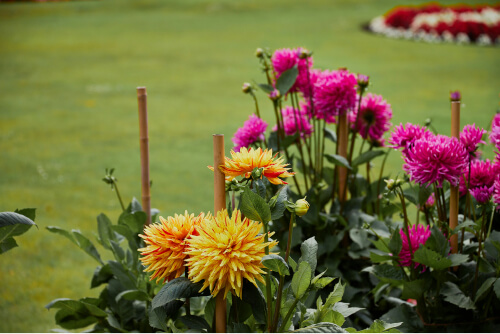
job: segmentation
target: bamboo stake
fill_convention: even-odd
[[[149,164],[149,145],[148,128],[147,105],[147,98],[146,87],[137,87],[137,93],[139,112],[139,126],[140,146],[141,168],[141,184],[142,206],[147,215],[145,226],[151,224],[151,200],[150,187]]]
[[[347,113],[344,113],[339,116],[337,146],[338,144],[338,154],[343,157],[347,159],[348,130]],[[345,167],[338,166],[339,187],[339,191],[338,193],[339,197],[339,201],[343,204],[345,202],[347,191],[346,192],[347,184],[347,168]]]
[[[458,216],[459,194],[459,187],[451,185],[450,190],[450,209],[449,226],[451,230],[455,229],[458,224]],[[460,101],[451,101],[451,136],[459,139],[460,127]],[[457,253],[458,249],[458,234],[453,234],[450,239],[452,253]]]
[[[225,176],[218,167],[224,164],[225,155],[224,150],[224,135],[218,134],[214,134],[213,137],[214,170],[214,215],[216,216],[220,210],[226,209],[225,182]],[[217,333],[226,333],[226,300],[224,296],[223,288],[216,297],[215,316],[215,329]]]

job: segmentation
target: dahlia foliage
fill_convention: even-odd
[[[482,5],[472,6],[466,5],[444,6],[434,3],[420,6],[397,6],[384,15],[374,18],[369,25],[371,31],[393,38],[400,38],[422,40],[435,43],[441,42],[456,43],[475,43],[479,45],[500,45],[500,5]]]

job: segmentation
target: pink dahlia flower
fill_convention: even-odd
[[[460,141],[465,147],[469,154],[474,156],[479,144],[481,143],[485,144],[485,141],[482,140],[483,135],[488,131],[478,127],[476,127],[474,123],[473,125],[466,125],[460,134]]]
[[[483,204],[489,202],[494,191],[494,187],[480,186],[482,187],[479,187],[473,188],[469,190],[471,194],[476,200],[479,204]]]
[[[397,149],[401,148],[405,150],[408,145],[421,138],[427,138],[433,134],[425,127],[418,125],[414,125],[410,123],[406,123],[406,125],[400,124],[401,125],[395,126],[388,141],[391,147]]]
[[[493,185],[496,175],[498,175],[500,166],[499,164],[494,164],[488,159],[484,160],[476,160],[471,162],[470,169],[470,180],[469,189],[486,186],[485,187],[489,188]],[[467,181],[469,178],[469,167],[467,166],[464,171],[463,175],[460,179],[460,183],[459,188],[461,197],[465,195],[467,190]]]
[[[385,132],[389,130],[391,125],[390,120],[392,117],[392,110],[390,104],[379,95],[369,93],[364,97],[362,98],[359,116],[357,110],[350,114],[351,127],[354,131],[359,132],[362,137],[366,139],[368,138],[377,141],[381,140]]]
[[[275,72],[276,72],[276,80],[286,71],[296,66],[298,70],[298,75],[296,81],[292,87],[291,86],[290,92],[302,91],[306,87],[308,86],[308,82],[310,82],[310,77],[308,80],[308,73],[313,64],[313,60],[312,57],[300,57],[301,53],[308,51],[300,47],[292,50],[287,48],[276,50],[273,55],[271,59],[272,64]]]
[[[302,109],[295,109],[291,106],[287,106],[282,110],[284,129],[286,136],[291,136],[298,132],[299,132],[302,138],[310,136],[313,131],[313,127],[310,123],[307,115],[307,111]],[[277,126],[275,125],[272,130],[275,131],[277,130]]]
[[[489,136],[491,143],[494,144],[498,151],[499,150],[500,152],[500,126],[493,126],[491,132]]]
[[[431,234],[430,226],[425,227],[420,224],[414,224],[409,230],[410,243],[408,242],[408,238],[406,234],[402,228],[400,231],[400,235],[402,242],[402,248],[399,254],[400,262],[401,266],[409,267],[411,264],[411,257],[415,251],[419,248],[421,244],[425,244],[425,243]],[[414,262],[414,268],[421,264]],[[412,253],[410,253],[410,249],[409,245],[411,245],[411,249]]]
[[[436,135],[414,141],[411,147],[409,147],[406,153],[403,157],[405,162],[403,168],[408,174],[411,180],[416,182],[422,185],[436,183],[438,187],[442,187],[445,180],[456,186],[459,182],[461,176],[467,165],[468,158],[468,154],[464,147],[457,138],[452,138],[441,135]]]
[[[493,198],[494,202],[497,206],[497,209],[500,209],[500,177],[497,177],[494,183],[494,191]]]
[[[492,124],[492,128],[499,127],[500,127],[500,113],[496,113],[494,117],[493,116]]]
[[[357,83],[356,76],[346,70],[340,70],[336,71],[323,71],[314,86],[314,94],[313,96],[315,108],[315,117],[319,119],[324,119],[328,123],[335,123],[335,117],[354,109],[356,102],[356,89]]]
[[[305,85],[301,85],[299,88],[303,95],[306,99],[313,97],[314,93],[315,85],[318,80],[321,76],[322,71],[318,69],[311,69],[307,72],[308,78],[307,76],[307,81]]]
[[[251,114],[246,122],[245,120],[243,127],[239,128],[234,135],[232,139],[235,146],[234,149],[238,153],[241,147],[248,147],[252,144],[258,141],[263,141],[265,138],[264,134],[267,127],[267,123],[253,114]]]

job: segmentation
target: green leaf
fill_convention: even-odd
[[[339,326],[335,324],[326,322],[319,322],[321,323],[314,324],[310,326],[292,331],[292,333],[348,333],[348,332]]]
[[[110,243],[114,256],[115,254],[115,259],[118,261],[123,261],[125,257],[125,253],[118,243],[112,240],[111,239]]]
[[[135,281],[130,275],[127,270],[121,263],[114,261],[108,261],[108,263],[109,267],[113,274],[125,288],[125,289],[129,290],[133,290],[137,289]]]
[[[335,131],[332,130],[326,127],[324,129],[324,137],[335,143],[337,142],[337,137]]]
[[[288,186],[284,186],[279,189],[277,194],[271,199],[271,202],[275,201],[274,205],[271,205],[271,220],[276,220],[282,217],[284,212],[286,208],[285,203],[287,200],[287,192]]]
[[[259,221],[267,224],[271,219],[271,212],[268,204],[258,195],[254,193],[246,186],[241,196],[240,207],[241,212],[248,218],[255,221]]]
[[[96,248],[90,240],[84,236],[83,236],[79,230],[72,230],[73,235],[79,247],[83,250],[89,255],[98,261],[99,263],[104,264],[102,260],[101,259],[100,255]]]
[[[22,215],[26,217],[34,222],[36,217],[36,208],[26,208],[22,209],[16,209],[14,212]]]
[[[423,295],[430,287],[430,281],[423,279],[416,279],[418,280],[411,281],[407,281],[403,282],[404,287],[403,290],[402,296],[401,298],[406,300],[409,299],[418,299],[423,296]]]
[[[294,84],[297,78],[298,74],[298,70],[296,66],[294,66],[294,67],[287,70],[281,74],[277,80],[276,84],[276,88],[280,91],[281,96],[285,96],[288,92],[289,90]]]
[[[398,327],[403,324],[401,323],[403,322],[395,323],[385,323],[384,321],[380,320],[375,320],[370,327],[357,333],[382,333],[396,327]]]
[[[332,281],[336,279],[333,277],[323,277],[312,283],[313,284],[315,289],[319,290],[322,289],[332,282]]]
[[[377,157],[385,154],[385,152],[381,150],[372,150],[363,153],[357,157],[352,161],[352,167],[355,167],[368,162]]]
[[[495,283],[493,285],[493,289],[495,293],[497,298],[500,300],[500,279],[497,279]]]
[[[403,281],[404,277],[400,269],[391,265],[387,264],[382,264],[374,266],[373,267],[373,271],[372,273],[384,282],[396,284],[400,284]]]
[[[308,262],[303,261],[299,263],[297,272],[293,276],[291,284],[292,290],[296,298],[298,299],[302,298],[309,288],[312,275],[311,272],[311,268]]]
[[[475,308],[474,302],[467,296],[462,292],[456,284],[449,282],[445,282],[440,290],[440,294],[444,296],[446,301],[457,306],[461,308],[474,310]]]
[[[180,321],[185,324],[188,328],[197,330],[198,331],[206,330],[208,332],[212,331],[211,330],[210,326],[204,318],[198,316],[190,315],[186,315],[179,318]]]
[[[438,225],[434,225],[431,229],[431,234],[425,243],[425,247],[436,252],[442,256],[447,257],[450,252],[450,243],[437,226]]]
[[[447,257],[450,261],[451,259],[452,265],[450,266],[457,266],[468,261],[469,256],[466,254],[451,254]]]
[[[17,246],[17,244],[13,238],[14,236],[18,236],[28,231],[31,226],[36,225],[33,221],[27,217],[21,214],[14,212],[0,212],[0,254],[1,254]]]
[[[351,167],[348,162],[347,159],[339,155],[333,154],[325,154],[324,156],[326,157],[328,161],[334,164],[343,167],[347,167],[345,168],[351,169]]]
[[[386,253],[382,254],[374,253],[376,252],[372,251],[370,253],[370,260],[374,263],[379,263],[393,260],[394,258],[394,256],[392,256]]]
[[[259,288],[253,285],[252,283],[245,279],[243,282],[242,296],[242,300],[247,303],[251,306],[253,315],[257,324],[266,324],[267,320],[267,308],[266,301],[262,292]]]
[[[386,314],[382,315],[380,319],[388,323],[402,322],[402,325],[398,329],[402,332],[424,332],[424,326],[419,316],[416,311],[416,308],[407,304],[401,304],[387,312]]]
[[[328,308],[333,307],[337,302],[341,301],[345,290],[346,285],[342,285],[340,281],[335,285],[335,286],[333,291],[330,293],[325,302],[324,308]]]
[[[91,283],[91,288],[94,288],[100,285],[108,282],[113,276],[113,274],[109,265],[110,264],[105,264],[107,265],[96,267]]]
[[[311,275],[314,275],[316,268],[317,264],[317,260],[318,244],[314,237],[311,237],[303,242],[301,245],[301,257],[300,257],[298,262],[299,266],[302,261],[304,261],[308,263],[311,269]]]
[[[167,324],[167,320],[168,318],[166,310],[165,312],[165,307],[160,307],[158,308],[150,308],[149,313],[149,325],[154,328],[161,329],[166,332],[170,331],[169,330]],[[177,310],[181,308],[184,304],[184,302],[180,301],[174,301],[177,302]]]
[[[349,235],[352,241],[354,241],[360,248],[364,248],[369,247],[371,243],[368,237],[368,234],[366,229],[355,228],[351,228],[349,231]]]
[[[270,255],[265,255],[262,259],[262,264],[267,268],[275,272],[279,273],[280,276],[290,275],[289,267],[285,261],[281,256],[273,254],[268,254]]]
[[[49,226],[45,228],[47,229],[47,230],[53,233],[59,234],[65,237],[78,246],[78,244],[76,240],[73,235],[69,232],[61,228],[53,226]]]
[[[452,260],[442,256],[436,252],[431,250],[425,246],[421,246],[418,250],[416,250],[414,254],[413,261],[438,270],[442,270],[451,267],[453,264]]]
[[[145,212],[141,211],[137,211],[133,213],[130,213],[124,212],[120,215],[119,219],[118,224],[125,225],[129,227],[132,232],[136,235],[143,232],[145,221],[146,223],[147,216]]]
[[[393,233],[390,241],[388,247],[390,248],[389,249],[393,255],[398,256],[402,248],[402,242],[401,237],[400,230],[398,227]]]
[[[274,87],[268,84],[258,84],[256,85],[262,89],[260,90],[262,90],[266,93],[271,93],[274,89]]]
[[[349,304],[347,303],[338,302],[334,304],[333,309],[341,314],[345,317],[348,317],[353,314],[361,310],[363,310],[363,308],[355,307],[349,307]]]
[[[232,329],[231,333],[251,333],[252,331],[250,327],[246,324],[242,323],[233,323]]]
[[[14,238],[6,238],[8,239],[4,239],[1,243],[0,241],[0,254],[2,254],[13,248],[18,247],[18,246]]]
[[[481,298],[493,285],[497,280],[497,278],[495,277],[491,277],[487,279],[486,279],[479,289],[477,290],[476,295],[474,302],[477,303],[477,301],[481,299]]]
[[[290,256],[288,260],[290,268],[295,272],[297,268],[297,262]]]
[[[60,298],[54,300],[45,306],[48,309],[52,308],[63,309],[69,311],[73,313],[77,313],[85,315],[90,315],[98,317],[107,317],[107,313],[96,306],[82,301],[73,300],[66,298]]]
[[[191,282],[188,278],[184,277],[180,277],[171,281],[164,285],[158,293],[153,299],[152,303],[152,307],[155,308],[163,306],[172,301],[176,300],[180,298],[189,298],[199,296],[208,295],[210,290],[206,289],[200,294],[199,291],[203,285],[202,283],[195,283]]]
[[[98,225],[98,229],[99,241],[103,247],[107,249],[111,249],[110,242],[110,240],[115,240],[114,235],[114,234],[111,230],[112,223],[108,217],[105,214],[101,213],[97,218]]]
[[[149,295],[145,292],[140,290],[125,290],[117,295],[115,299],[118,303],[121,299],[131,300],[150,301],[151,299]]]

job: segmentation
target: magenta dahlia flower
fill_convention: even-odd
[[[450,92],[450,101],[460,101],[461,99],[461,95],[460,91],[457,90],[457,91]]]
[[[389,130],[391,125],[390,120],[392,117],[392,112],[391,105],[379,95],[369,93],[364,97],[362,98],[359,117],[357,107],[354,112],[350,114],[350,120],[352,129],[357,132],[365,139],[371,139],[377,141],[381,140],[385,132]]]
[[[407,147],[407,145],[412,143],[416,140],[427,137],[432,136],[432,133],[425,127],[418,125],[414,125],[410,123],[406,123],[406,125],[400,124],[401,125],[395,126],[388,141],[391,147],[397,149],[401,148],[405,150]]]
[[[252,144],[258,141],[263,141],[265,138],[264,134],[267,127],[267,123],[253,114],[251,114],[246,122],[245,120],[243,127],[239,128],[234,135],[232,139],[235,146],[234,149],[238,153],[241,147],[248,147]]]
[[[290,92],[303,91],[310,81],[308,77],[308,73],[313,64],[313,60],[312,57],[301,57],[302,52],[303,53],[308,51],[300,47],[292,50],[287,48],[276,50],[271,58],[272,65],[276,74],[276,80],[286,71],[297,65],[298,75],[296,81],[290,90]]]
[[[431,234],[430,226],[425,227],[420,224],[416,224],[409,228],[408,232],[410,239],[410,243],[408,242],[408,238],[406,234],[402,228],[400,231],[400,235],[402,242],[402,248],[399,254],[400,262],[401,266],[409,267],[411,264],[411,258],[414,253],[420,246],[425,243]],[[414,262],[415,269],[421,263]],[[410,248],[410,244],[412,253],[410,253]]]
[[[489,187],[485,186],[480,186],[482,187],[476,187],[469,190],[471,194],[476,200],[478,204],[483,204],[489,202],[494,191],[494,187],[493,186]]]
[[[500,152],[500,126],[493,126],[491,132],[489,136],[491,143],[494,144],[498,151],[499,150]]]
[[[453,185],[458,185],[461,176],[467,165],[468,158],[468,154],[464,147],[457,138],[453,138],[441,135],[436,135],[414,141],[403,156],[405,162],[403,168],[408,174],[411,180],[423,185],[429,185],[435,182],[438,187],[442,187],[444,181],[448,181]]]
[[[307,115],[307,111],[303,109],[295,109],[291,106],[287,106],[282,110],[283,120],[283,125],[286,136],[291,136],[298,132],[299,132],[302,138],[309,137],[313,131],[313,127],[310,123]],[[277,126],[275,125],[272,130],[275,131],[277,130]]]
[[[310,69],[307,73],[308,77],[307,78],[306,77],[307,81],[305,85],[298,86],[303,95],[305,99],[310,99],[314,94],[315,85],[321,76],[322,71],[318,69]]]
[[[492,128],[496,127],[500,127],[500,113],[496,113],[492,120]]]
[[[497,175],[500,171],[499,169],[500,165],[493,164],[489,159],[484,160],[475,160],[471,162],[470,169],[470,178],[469,189],[473,189],[477,187],[484,187],[490,188],[493,184]],[[459,188],[461,197],[465,195],[467,190],[467,181],[469,178],[469,166],[466,167],[462,176],[460,179],[460,183]]]
[[[500,209],[500,177],[497,177],[494,183],[494,189],[493,200],[496,205],[497,205],[497,209]]]
[[[460,134],[460,141],[465,147],[469,154],[475,157],[475,153],[480,143],[486,144],[482,139],[483,136],[487,131],[481,128],[477,127],[473,124],[474,125],[466,125]]]
[[[328,123],[335,123],[335,116],[354,110],[356,103],[356,89],[357,83],[356,76],[346,70],[339,70],[335,71],[323,71],[314,86],[314,93],[313,97],[315,108],[315,117],[319,119],[324,119]]]

